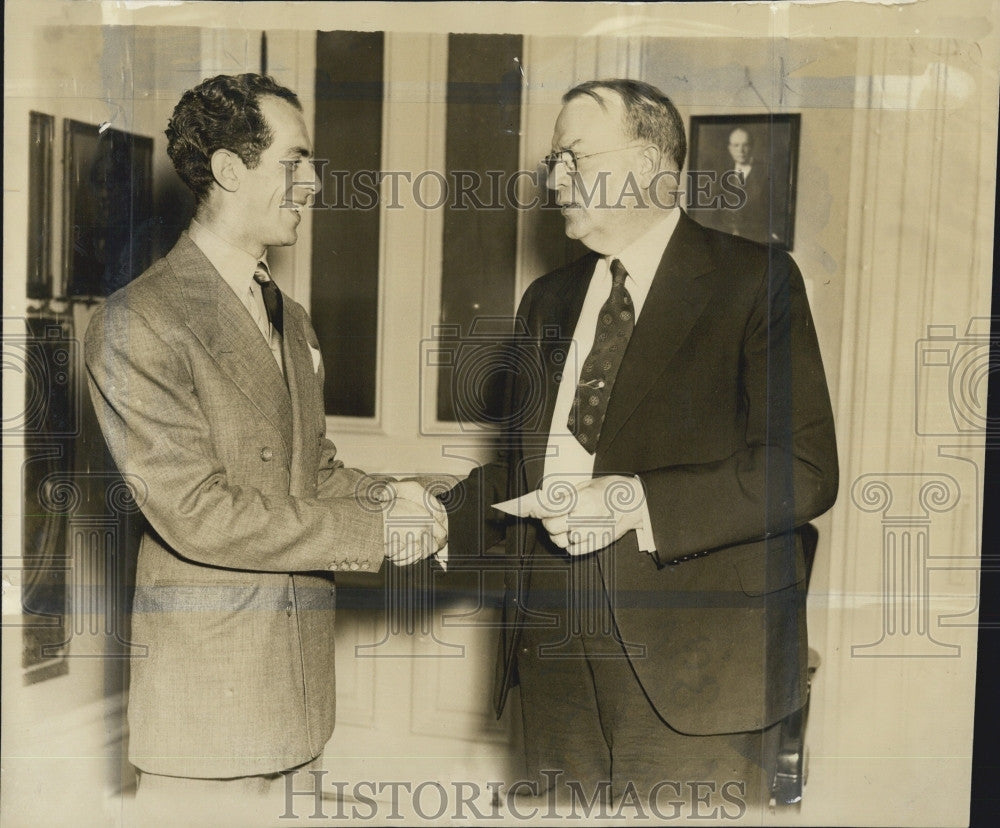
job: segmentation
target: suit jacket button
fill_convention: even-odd
[[[273,451],[270,447],[266,446],[261,448],[260,453],[260,459],[265,462],[270,462],[273,458]]]

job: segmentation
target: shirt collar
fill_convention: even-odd
[[[188,230],[188,235],[204,254],[223,279],[242,300],[251,285],[258,260],[243,250],[233,245],[196,220],[192,220]]]
[[[680,217],[680,208],[667,210],[663,219],[655,224],[645,233],[616,255],[607,257],[608,266],[615,257],[621,261],[643,295],[647,293]]]

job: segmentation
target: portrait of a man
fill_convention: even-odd
[[[793,247],[795,188],[800,115],[758,116],[696,116],[691,119],[691,163],[689,167],[688,207],[701,222],[710,227],[751,240],[789,250]]]

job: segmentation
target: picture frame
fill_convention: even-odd
[[[29,116],[28,201],[27,297],[31,300],[46,300],[52,298],[53,286],[52,262],[53,154],[55,130],[55,118],[51,115],[31,110]]]
[[[789,251],[793,250],[799,141],[801,117],[798,113],[785,114],[692,116],[690,120],[687,190],[687,209],[695,219],[706,226]]]
[[[64,126],[64,148],[65,168],[63,284],[67,298],[94,299],[110,295],[148,267],[152,260],[151,221],[153,206],[153,139],[120,130],[67,119]]]

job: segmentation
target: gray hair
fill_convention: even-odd
[[[564,104],[578,97],[590,97],[606,110],[606,102],[602,93],[613,92],[621,98],[624,108],[624,130],[630,138],[655,144],[669,158],[675,163],[678,171],[683,168],[687,150],[686,138],[682,118],[671,100],[658,89],[647,83],[628,79],[589,80],[574,87],[564,94],[562,100]]]

